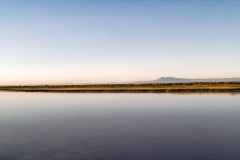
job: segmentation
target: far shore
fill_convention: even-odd
[[[240,82],[198,82],[194,83],[176,83],[154,84],[114,84],[80,85],[46,85],[24,86],[0,86],[0,91],[12,91],[33,92],[65,92],[98,93],[138,93],[166,93],[170,92],[174,93],[187,92],[240,92]]]

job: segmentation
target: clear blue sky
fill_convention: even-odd
[[[16,1],[0,0],[0,85],[14,84],[18,85],[23,84],[83,83],[88,82],[92,83],[125,82],[149,80],[153,80],[163,76],[170,76],[184,78],[219,78],[240,77],[240,1],[209,1],[205,0],[191,1],[101,1],[79,1],[75,0],[65,1],[30,0]]]

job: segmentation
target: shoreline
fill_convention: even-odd
[[[89,85],[41,85],[33,86],[0,86],[0,91],[6,91],[27,92],[67,92],[90,93],[185,93],[212,92],[216,93],[217,92],[240,92],[240,82],[207,82],[203,82],[199,83],[177,83],[155,84],[111,84]]]

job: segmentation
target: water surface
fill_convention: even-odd
[[[88,160],[101,159],[122,159],[126,160],[135,159],[149,159],[156,160],[160,159],[177,160],[183,159],[206,160],[240,160],[240,94],[169,94],[165,93],[159,94],[100,93],[35,93],[13,92],[0,92],[0,160],[21,159],[84,159]]]

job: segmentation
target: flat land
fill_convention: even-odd
[[[104,92],[111,92],[115,93],[122,92],[132,92],[137,93],[154,92],[158,93],[165,92],[240,92],[240,82],[213,82],[209,83],[202,82],[200,83],[177,83],[155,84],[111,84],[89,85],[47,85],[25,86],[0,86],[0,91],[13,91],[36,92],[91,92],[95,93]]]

